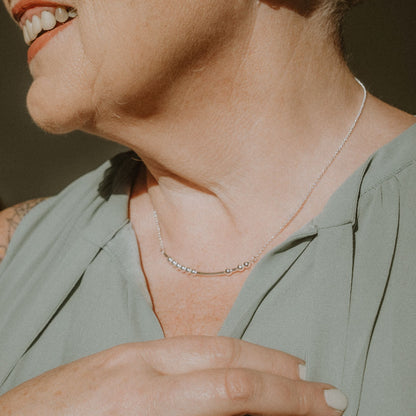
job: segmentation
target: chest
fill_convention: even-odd
[[[174,272],[172,276],[159,279],[155,278],[147,280],[153,304],[153,309],[161,325],[166,337],[189,335],[216,335],[221,327],[237,298],[245,279],[244,275],[225,280],[221,277],[210,279],[197,279]]]

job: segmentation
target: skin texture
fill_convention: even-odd
[[[250,271],[234,279],[189,280],[170,268],[161,256],[152,216],[153,207],[157,210],[167,251],[183,263],[205,270],[226,268],[254,255],[304,197],[345,136],[361,105],[362,91],[347,68],[327,31],[328,22],[314,12],[308,1],[248,0],[73,0],[69,5],[78,9],[78,17],[47,44],[33,59],[29,66],[34,79],[28,94],[28,109],[38,126],[55,133],[81,129],[131,147],[142,159],[147,167],[136,179],[130,199],[129,216],[137,236],[143,268],[155,311],[167,338],[157,344],[143,344],[116,348],[59,368],[21,386],[0,398],[1,415],[43,414],[80,416],[90,414],[142,414],[221,415],[250,414],[269,415],[331,415],[337,413],[324,405],[322,385],[291,380],[294,373],[270,368],[268,354],[248,349],[249,369],[245,361],[219,364],[203,357],[215,355],[220,338],[212,337],[195,344],[191,335],[216,335]],[[415,122],[411,116],[390,107],[370,95],[363,114],[346,147],[315,190],[308,203],[273,244],[278,244],[320,212],[333,191],[373,152]],[[182,351],[189,350],[196,360],[206,362],[195,372],[182,362]],[[236,346],[226,341],[225,354],[232,354]],[[17,0],[3,0],[10,11]],[[285,356],[283,368],[294,359]],[[171,369],[160,369],[161,362]],[[182,334],[188,337],[168,339]]]

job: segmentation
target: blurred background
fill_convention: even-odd
[[[23,41],[23,37],[2,7],[0,13],[0,177],[0,209],[31,198],[53,195],[76,178],[101,164],[104,160],[125,149],[120,146],[105,140],[77,132],[70,134],[56,136],[44,133],[31,120],[25,108],[25,95],[31,81],[26,62],[26,46]],[[366,0],[350,13],[345,23],[344,29],[348,62],[353,71],[366,85],[370,92],[387,102],[416,115],[416,0]]]

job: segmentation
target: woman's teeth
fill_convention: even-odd
[[[77,11],[72,8],[68,10],[61,7],[57,7],[54,14],[49,11],[42,11],[40,16],[34,15],[30,21],[28,18],[23,26],[23,33],[24,39],[26,44],[29,45],[37,38],[40,33],[44,31],[48,31],[54,29],[57,23],[64,23],[69,20],[77,16]]]

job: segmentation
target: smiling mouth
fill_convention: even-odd
[[[25,43],[29,46],[28,53],[29,64],[36,54],[57,34],[71,23],[78,15],[77,10],[71,6],[59,4],[52,0],[21,0],[13,7],[12,12],[14,18],[22,30]]]
[[[36,40],[43,35],[47,33],[77,17],[77,11],[73,8],[66,8],[61,6],[57,7],[42,7],[38,6],[30,9],[23,13],[19,20],[19,24],[22,29],[25,43],[29,46]]]

